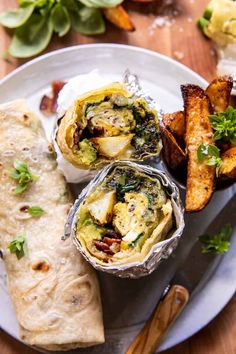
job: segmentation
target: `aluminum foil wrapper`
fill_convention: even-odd
[[[77,200],[75,202],[69,213],[67,221],[65,225],[65,238],[72,237],[77,248],[87,261],[95,268],[100,271],[106,272],[124,278],[138,278],[150,274],[158,267],[162,260],[168,258],[176,247],[182,234],[185,225],[184,220],[184,210],[180,198],[179,191],[176,185],[169,179],[165,173],[152,167],[144,165],[139,165],[133,162],[127,161],[122,161],[120,162],[115,162],[103,168],[88,185],[87,187],[83,189]],[[80,205],[86,197],[88,195],[92,192],[92,190],[102,182],[106,176],[110,174],[117,165],[118,167],[127,166],[133,168],[141,172],[157,178],[160,182],[164,190],[171,200],[175,222],[175,229],[170,231],[165,240],[153,245],[150,251],[141,262],[129,263],[118,266],[108,265],[104,266],[97,263],[87,255],[76,235],[77,212]]]
[[[59,106],[59,111],[60,113],[56,119],[55,125],[52,137],[52,140],[57,157],[58,168],[61,170],[65,177],[67,182],[72,183],[80,183],[90,181],[96,174],[99,171],[95,169],[84,169],[78,168],[65,159],[61,152],[56,140],[57,131],[58,131],[59,122],[62,117],[62,111]],[[160,105],[156,103],[154,99],[150,97],[148,93],[142,89],[139,81],[138,76],[132,73],[127,69],[124,74],[122,82],[124,83],[128,91],[132,93],[135,98],[141,97],[146,100],[149,106],[157,111],[159,119],[161,120],[163,115]],[[151,160],[159,160],[159,157],[152,157]],[[161,138],[160,140],[160,148],[162,147]]]

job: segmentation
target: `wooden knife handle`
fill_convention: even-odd
[[[154,354],[163,337],[167,332],[169,328],[176,318],[184,308],[189,298],[189,294],[187,289],[179,285],[173,285],[168,292],[164,299],[159,302],[154,312],[141,331],[136,337],[127,350],[126,354]]]

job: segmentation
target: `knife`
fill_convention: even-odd
[[[126,354],[154,354],[166,333],[177,317],[182,311],[188,302],[190,295],[193,296],[198,289],[199,282],[203,286],[209,279],[221,260],[223,256],[214,254],[206,254],[202,253],[202,246],[199,240],[197,238],[189,253],[175,274],[170,284],[164,290],[162,297],[153,313],[139,334],[135,338],[126,352]],[[217,216],[214,219],[208,227],[205,233],[211,235],[217,233],[225,224],[230,223],[233,229],[236,224],[236,198],[234,195]]]

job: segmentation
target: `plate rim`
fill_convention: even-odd
[[[64,53],[77,50],[81,48],[98,48],[102,47],[122,49],[140,52],[160,58],[175,65],[176,66],[186,71],[187,71],[198,79],[204,84],[208,84],[208,81],[199,74],[189,67],[170,57],[161,53],[148,49],[135,46],[135,45],[122,44],[112,43],[91,43],[89,44],[80,44],[54,50],[39,56],[30,60],[16,68],[1,79],[0,80],[0,86],[13,77],[30,66],[42,61],[53,56],[57,54]]]

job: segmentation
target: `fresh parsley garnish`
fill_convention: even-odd
[[[14,168],[9,171],[9,176],[13,179],[17,181],[17,185],[15,189],[14,194],[18,195],[24,192],[29,187],[30,183],[34,181],[37,177],[37,176],[32,173],[29,169],[28,165],[24,162],[19,160],[14,160],[13,164]]]
[[[216,165],[216,174],[218,177],[219,171],[219,169],[222,164],[222,161],[220,157],[220,151],[215,145],[209,144],[200,144],[197,151],[197,157],[199,162],[203,162],[207,165]]]
[[[221,140],[226,143],[227,142],[229,142],[235,145],[236,145],[236,111],[233,107],[229,106],[226,110],[225,112],[221,112],[215,115],[210,115],[209,118],[211,122],[211,125],[214,131],[214,139],[217,140]]]
[[[20,235],[8,245],[8,249],[9,249],[11,253],[15,253],[16,255],[18,260],[22,258],[26,254],[27,250],[26,242],[26,238],[25,234],[21,234],[23,235]]]
[[[35,206],[37,205],[33,206],[32,206],[28,208],[28,212],[31,216],[35,217],[39,217],[42,216],[43,212],[44,214],[44,210],[39,206]]]
[[[224,253],[228,251],[230,246],[230,236],[231,238],[233,232],[232,228],[230,224],[225,224],[222,228],[219,233],[215,234],[214,236],[204,235],[200,236],[199,238],[202,243],[203,243],[202,252],[205,253],[213,253],[220,254]]]

